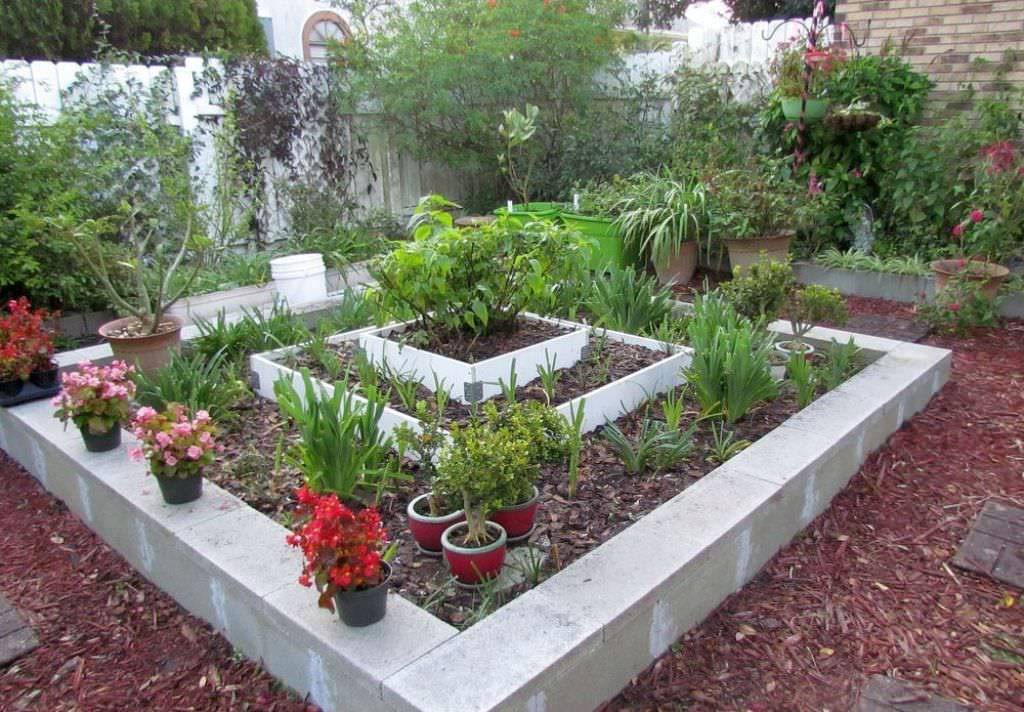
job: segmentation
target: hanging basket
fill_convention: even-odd
[[[864,110],[863,112],[837,112],[829,114],[825,119],[825,123],[830,129],[840,132],[860,132],[875,128],[880,122],[882,118],[881,114]]]

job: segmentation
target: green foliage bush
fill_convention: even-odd
[[[400,314],[410,311],[435,338],[457,337],[461,334],[481,335],[514,329],[517,317],[523,310],[547,313],[557,300],[559,285],[565,282],[580,282],[587,262],[586,251],[589,245],[578,236],[549,223],[533,222],[520,229],[508,220],[501,219],[477,229],[460,230],[449,227],[426,228],[388,254],[376,259],[370,266],[370,273],[380,284],[371,294],[385,313]]]
[[[733,306],[740,315],[752,320],[772,321],[778,316],[795,284],[792,269],[788,262],[762,260],[748,267],[737,267],[734,271],[733,279],[721,285],[720,289],[725,297]]]
[[[622,15],[621,4],[613,0],[565,0],[555,3],[513,0],[485,4],[476,0],[426,0],[417,3],[397,4],[374,15],[361,3],[349,3],[356,37],[339,48],[344,60],[341,71],[352,89],[350,98],[378,100],[384,121],[398,145],[414,155],[463,170],[483,181],[479,189],[493,200],[502,189],[495,181],[501,140],[496,129],[504,109],[530,104],[538,106],[544,121],[529,149],[537,153],[536,195],[544,197],[567,175],[561,165],[562,145],[568,127],[586,118],[598,100],[597,71],[612,68],[618,62],[614,29]]]
[[[255,0],[93,0],[5,0],[0,7],[0,56],[40,59],[80,61],[90,59],[98,50],[109,47],[131,53],[154,55],[220,50],[261,54],[266,52],[266,40],[257,15]]]

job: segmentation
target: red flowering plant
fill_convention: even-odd
[[[92,434],[100,434],[108,432],[114,427],[128,422],[130,415],[130,403],[135,394],[136,387],[130,376],[136,370],[122,361],[116,361],[108,366],[99,367],[89,362],[80,363],[76,371],[61,374],[62,390],[52,402],[57,408],[55,416],[66,424],[70,419],[79,428],[88,428]]]
[[[7,302],[7,313],[0,317],[0,380],[27,380],[31,372],[56,368],[52,358],[55,350],[51,333],[45,327],[45,321],[57,315],[45,309],[33,309],[28,299],[23,297]]]
[[[368,589],[379,585],[383,579],[384,546],[387,542],[387,535],[377,510],[371,507],[355,512],[340,501],[335,493],[317,493],[304,485],[297,491],[298,513],[306,518],[287,539],[288,544],[301,550],[304,557],[303,570],[298,582],[305,587],[315,587],[319,592],[319,606],[334,612],[333,596],[338,592]]]
[[[137,461],[144,459],[149,461],[151,472],[162,477],[175,477],[183,479],[200,475],[204,467],[213,463],[216,453],[223,449],[215,441],[216,429],[209,414],[204,410],[197,411],[194,418],[190,416],[188,409],[181,404],[172,403],[161,413],[150,407],[141,407],[132,423],[134,436],[140,440],[140,446],[130,451],[130,456]]]

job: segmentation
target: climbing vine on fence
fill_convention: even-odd
[[[227,151],[250,218],[251,240],[261,246],[274,238],[273,216],[288,214],[291,234],[322,230],[333,231],[352,219],[361,192],[369,194],[376,179],[367,142],[358,134],[354,115],[339,111],[341,85],[329,68],[287,59],[261,60],[248,59],[227,62],[219,71],[209,65],[202,82],[206,88],[223,96],[228,116],[221,127],[230,127],[219,143],[221,150]]]

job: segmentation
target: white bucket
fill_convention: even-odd
[[[326,270],[321,253],[309,253],[277,258],[270,261],[271,272],[277,293],[281,300],[292,307],[309,303],[323,301],[327,299]]]

